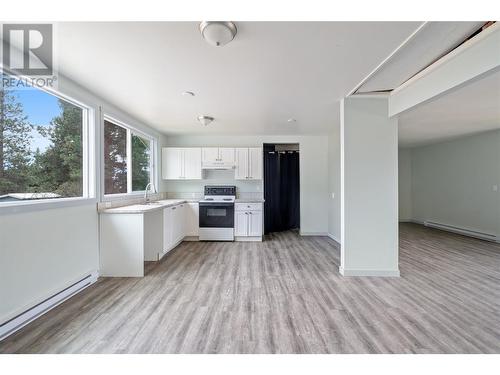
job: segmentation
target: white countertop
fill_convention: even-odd
[[[111,208],[107,208],[99,211],[100,214],[141,214],[156,210],[174,206],[185,203],[197,203],[199,200],[181,199],[166,199],[162,200],[156,201],[152,204],[135,204],[126,206]]]
[[[235,200],[235,203],[264,203],[265,201],[264,199],[260,198],[239,198]]]

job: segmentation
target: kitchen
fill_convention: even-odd
[[[167,199],[151,200],[151,193],[156,194],[153,183],[147,185],[144,196],[144,203],[108,208],[109,203],[101,204],[100,215],[100,253],[101,275],[112,277],[144,277],[144,261],[158,261],[184,241],[263,241],[263,195],[258,193],[237,192],[237,187],[233,185],[204,185],[204,193],[191,193],[189,197],[173,193],[167,194]],[[198,180],[202,182],[213,178],[212,173],[223,174],[228,181],[251,181],[257,191],[262,191],[263,181],[263,152],[261,147],[232,148],[228,147],[163,147],[162,152],[162,180]]]

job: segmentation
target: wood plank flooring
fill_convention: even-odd
[[[295,232],[286,232],[269,236],[264,243],[225,243],[185,242],[160,262],[148,264],[146,277],[141,279],[117,278],[102,278],[97,283],[0,343],[0,352],[5,353],[500,353],[500,245],[448,233],[412,224],[400,224],[400,278],[344,278],[338,273],[339,251],[334,241],[324,237],[299,237]]]

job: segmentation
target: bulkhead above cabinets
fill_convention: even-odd
[[[232,148],[228,147],[188,147],[184,148],[176,147],[164,147],[162,150],[162,178],[166,180],[196,180],[203,179],[203,170],[234,170],[234,178],[237,180],[262,180],[263,176],[263,149],[260,147]]]

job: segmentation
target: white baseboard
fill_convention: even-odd
[[[466,236],[480,239],[495,242],[499,242],[500,238],[494,234],[481,232],[474,230],[469,229],[436,222],[432,221],[425,221],[422,225],[433,228],[450,232],[460,234]]]
[[[356,277],[364,276],[387,277],[400,277],[400,271],[398,270],[374,270],[352,269],[345,269],[341,267],[339,267],[339,271],[342,276],[358,276]]]
[[[329,233],[326,235],[331,239],[335,241],[336,243],[340,245],[341,244],[340,240],[333,235]]]
[[[300,235],[303,236],[328,236],[328,233],[326,232],[304,232],[300,231]]]
[[[85,277],[59,292],[31,308],[9,320],[0,324],[0,341],[4,339],[17,331],[54,308],[73,296],[80,292],[97,281],[98,275],[98,271],[94,271]]]
[[[237,236],[233,238],[235,242],[262,242],[262,236],[254,236],[250,237],[242,236]]]

